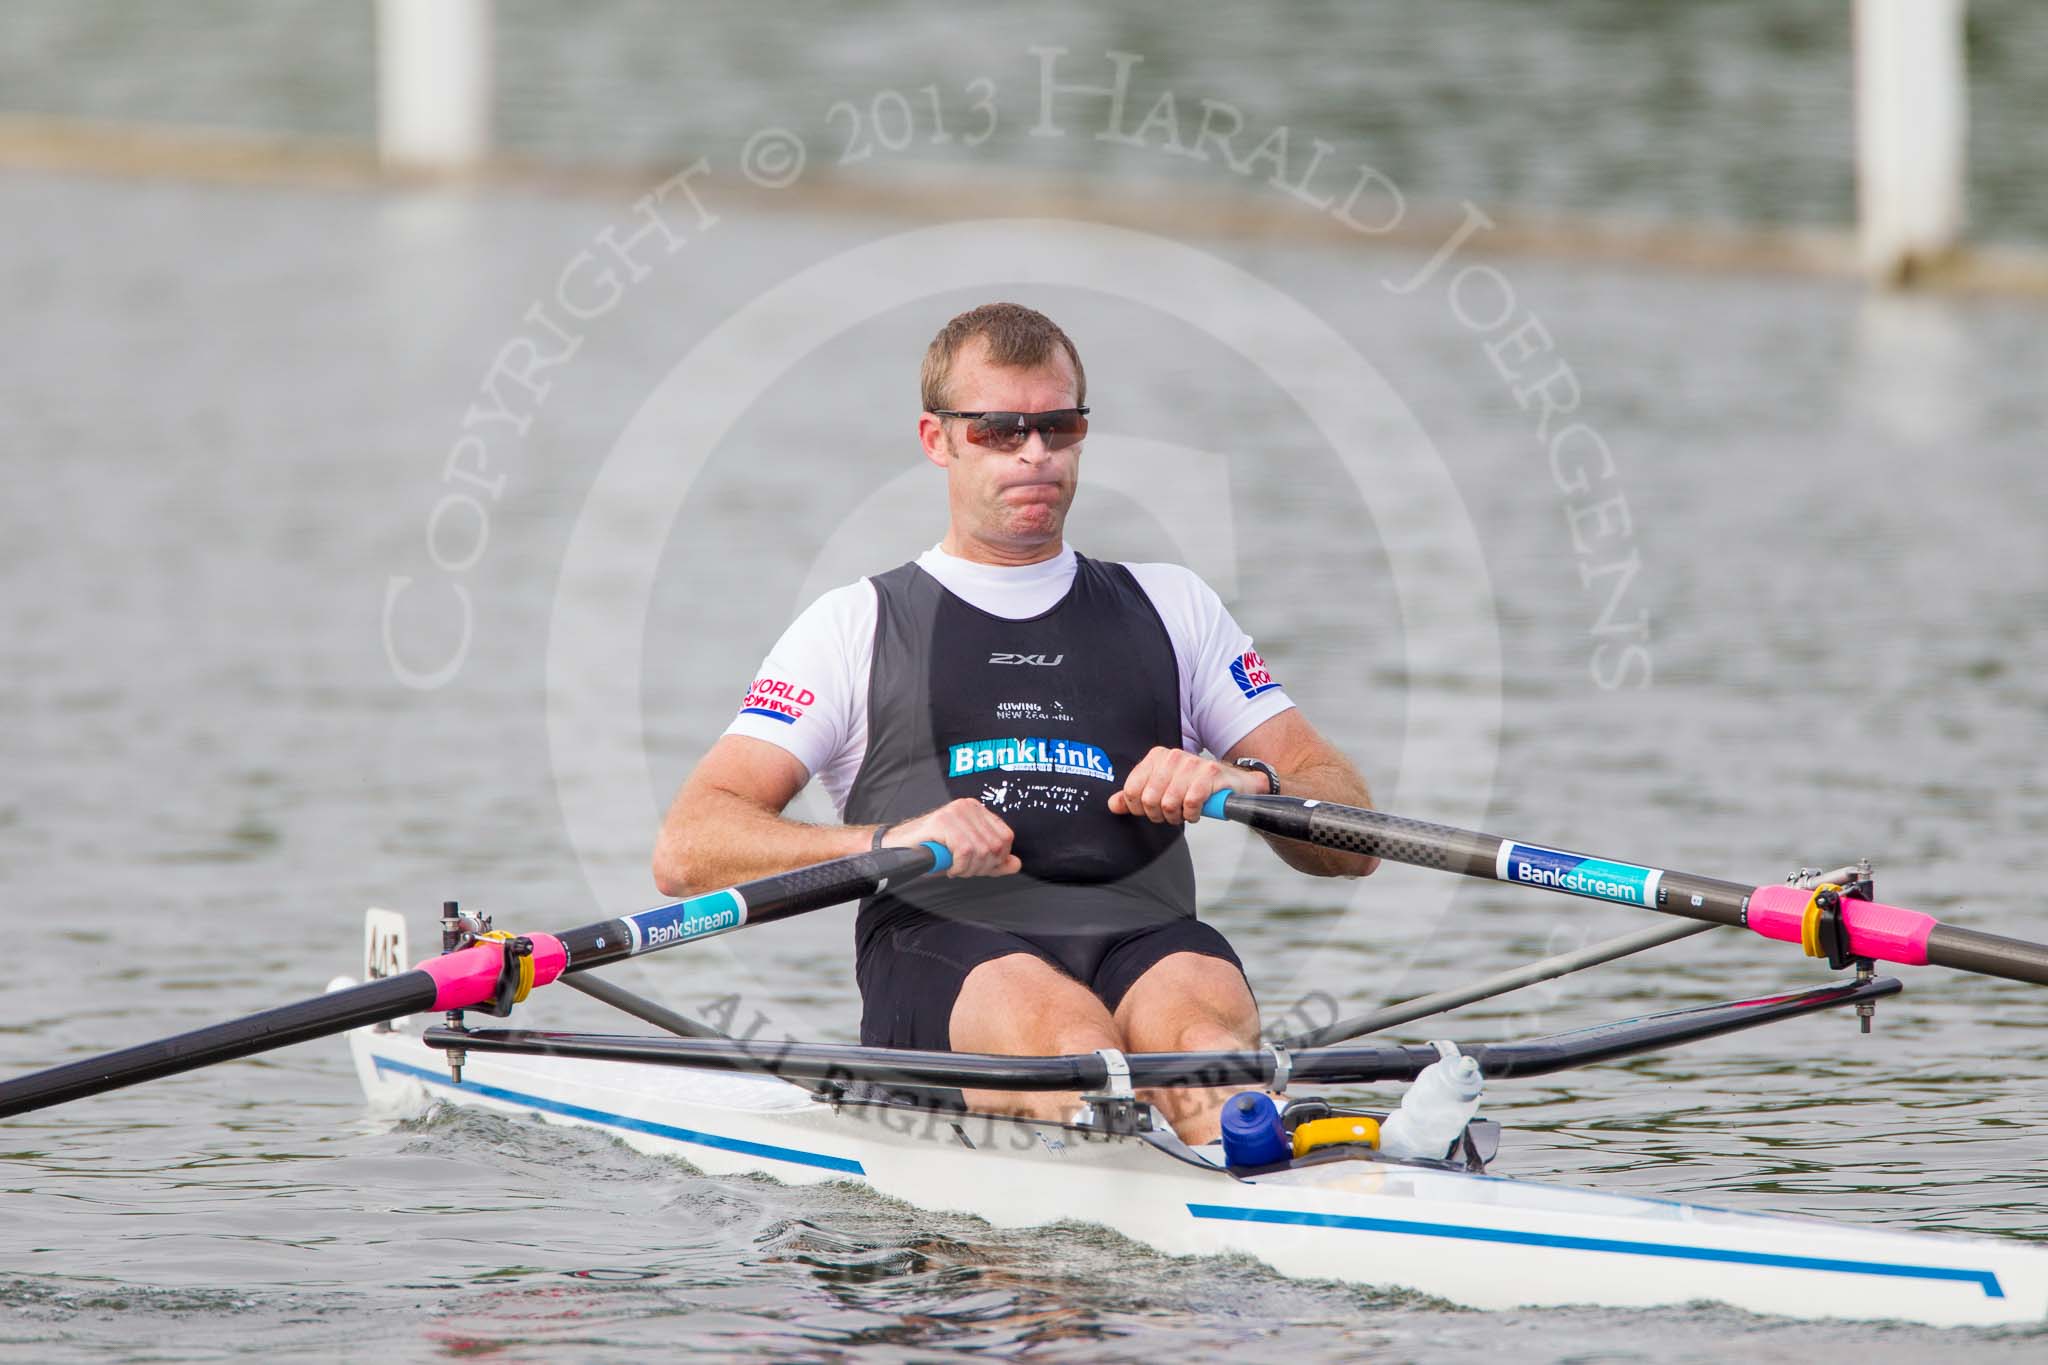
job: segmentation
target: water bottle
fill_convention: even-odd
[[[1278,1110],[1269,1096],[1257,1091],[1246,1091],[1233,1096],[1224,1106],[1221,1118],[1221,1136],[1226,1164],[1234,1168],[1270,1165],[1287,1160],[1291,1149]]]
[[[1475,1059],[1460,1054],[1455,1043],[1441,1041],[1434,1044],[1441,1057],[1424,1069],[1403,1096],[1398,1109],[1381,1126],[1379,1149],[1383,1154],[1400,1159],[1444,1159],[1478,1109],[1484,1079]]]

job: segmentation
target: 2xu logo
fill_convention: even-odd
[[[1049,657],[1043,654],[997,653],[990,654],[988,663],[992,665],[1005,665],[1051,667],[1059,666],[1065,657],[1063,653]]]

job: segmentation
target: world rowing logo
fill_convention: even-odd
[[[1256,697],[1265,692],[1279,687],[1278,681],[1274,680],[1264,660],[1256,650],[1248,650],[1230,662],[1229,671],[1235,684],[1247,699]]]
[[[803,716],[804,710],[815,702],[815,695],[811,690],[795,686],[785,681],[762,677],[752,683],[743,701],[740,714],[762,716],[787,724],[792,724]]]

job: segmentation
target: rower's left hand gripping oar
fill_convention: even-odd
[[[944,846],[929,842],[910,848],[885,848],[794,870],[557,934],[535,934],[489,940],[428,960],[409,971],[179,1035],[0,1082],[0,1118],[416,1013],[485,1007],[501,1013],[529,990],[570,973],[862,897],[952,865]]]
[[[1335,803],[1221,790],[1211,796],[1202,810],[1206,817],[1231,819],[1265,833],[1392,861],[1645,908],[1685,918],[1748,929],[1764,937],[1795,943],[1839,966],[1851,960],[1940,966],[2035,984],[2048,984],[2048,946],[1947,924],[1926,913],[1835,892],[1777,884],[1757,886],[1604,859]]]

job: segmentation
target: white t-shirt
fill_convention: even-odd
[[[841,815],[866,752],[868,693],[877,611],[874,585],[863,579],[823,594],[794,621],[764,659],[735,719],[724,731],[774,743],[794,756],[822,785]],[[1184,566],[1165,563],[1126,564],[1155,608],[1171,640],[1178,667],[1182,745],[1190,751],[1224,754],[1260,723],[1294,706],[1214,590]],[[988,565],[951,556],[935,546],[919,556],[916,564],[949,591],[985,613],[1015,620],[1041,615],[1067,595],[1077,568],[1072,548],[1045,562],[1018,567]]]

